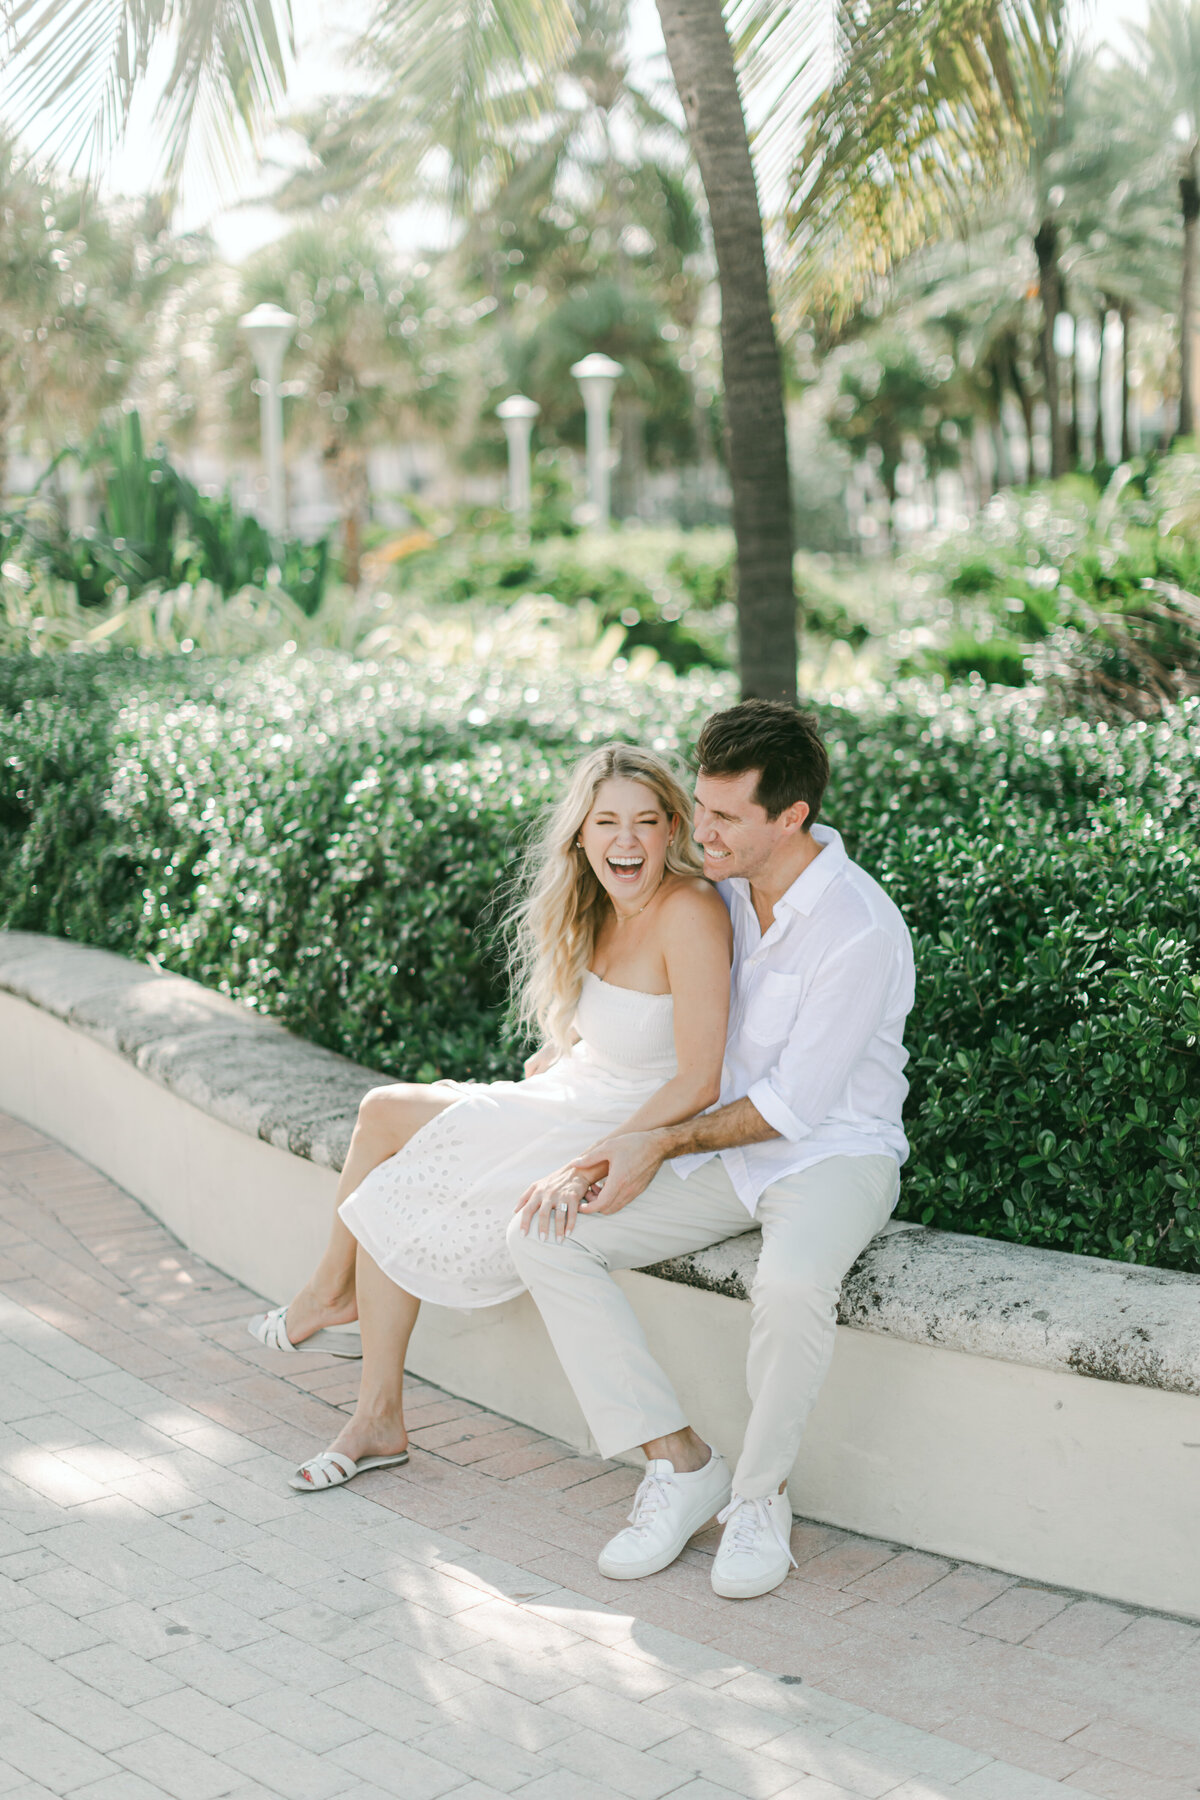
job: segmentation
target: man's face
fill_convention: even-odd
[[[704,873],[713,881],[738,876],[752,881],[764,870],[783,840],[792,837],[808,810],[802,801],[773,820],[753,798],[760,772],[752,769],[737,775],[721,777],[701,774],[696,778],[693,836],[704,852]]]

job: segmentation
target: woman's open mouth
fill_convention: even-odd
[[[640,877],[645,865],[644,857],[611,857],[606,857],[606,864],[616,880],[628,885],[633,885]]]

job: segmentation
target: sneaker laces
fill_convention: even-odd
[[[649,1530],[656,1516],[671,1501],[671,1490],[675,1485],[671,1476],[657,1473],[646,1473],[635,1493],[632,1509],[627,1519],[633,1532],[643,1533]]]
[[[765,1530],[785,1553],[792,1567],[799,1567],[787,1540],[766,1498],[751,1499],[734,1495],[729,1503],[717,1516],[717,1523],[724,1525],[732,1519],[732,1525],[723,1538],[721,1547],[733,1553],[754,1552],[758,1546],[758,1539]]]

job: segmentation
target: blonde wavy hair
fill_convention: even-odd
[[[610,902],[577,839],[602,783],[613,778],[632,779],[646,787],[675,821],[667,849],[664,872],[695,878],[702,875],[702,860],[690,834],[691,798],[675,770],[657,754],[622,743],[609,743],[589,753],[574,767],[565,796],[548,814],[526,852],[517,886],[520,896],[504,920],[512,969],[513,1009],[517,1022],[530,1034],[563,1053],[570,1047],[572,1026],[586,972],[592,959],[597,931]]]

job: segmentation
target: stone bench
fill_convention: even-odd
[[[896,1225],[870,1244],[844,1284],[835,1359],[790,1486],[795,1505],[810,1517],[1039,1579],[1190,1615],[1200,1615],[1200,1560],[1195,1553],[1195,1495],[1200,1474],[1200,1278]],[[200,1255],[275,1301],[287,1298],[311,1267],[328,1233],[335,1183],[363,1091],[386,1077],[305,1042],[232,1000],[148,965],[50,937],[0,932],[0,1106],[56,1137],[134,1194]],[[746,1411],[742,1368],[758,1234],[621,1278],[699,1430],[735,1453]],[[469,1314],[425,1307],[412,1349],[413,1370],[458,1393],[581,1445],[588,1435],[531,1303],[525,1298]]]

